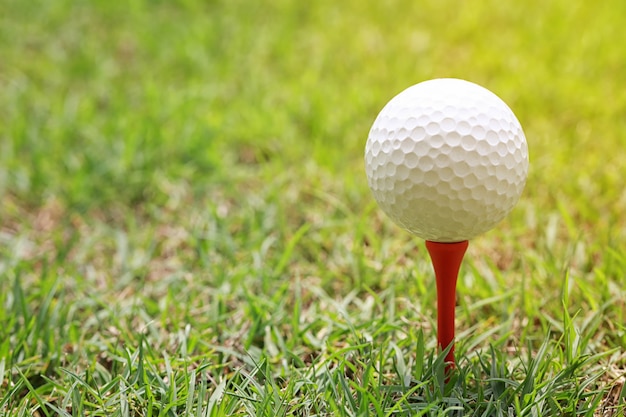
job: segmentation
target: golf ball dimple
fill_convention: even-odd
[[[525,137],[519,122],[509,107],[499,98],[488,90],[471,82],[455,79],[436,79],[423,82],[408,88],[395,97],[382,109],[370,130],[365,150],[365,160],[367,179],[374,196],[384,212],[401,227],[424,239],[439,242],[456,242],[470,239],[491,229],[509,213],[517,202],[525,185],[528,169],[528,151]]]

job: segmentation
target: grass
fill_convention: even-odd
[[[623,4],[617,1],[580,5],[560,0],[513,5],[494,1],[477,3],[397,0],[386,2],[209,1],[0,1],[0,286],[0,415],[183,416],[402,416],[619,416],[626,410],[625,366],[626,232],[621,151],[626,125],[625,55],[621,44]],[[459,279],[457,371],[446,383],[441,354],[436,351],[433,276],[423,243],[390,224],[373,202],[364,179],[362,152],[369,127],[383,104],[404,87],[425,79],[447,76],[469,79],[490,88],[511,105],[525,129],[531,156],[530,176],[520,204],[502,225],[471,243]]]

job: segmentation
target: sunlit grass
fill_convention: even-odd
[[[523,7],[500,2],[356,2],[234,1],[32,2],[0,0],[0,135],[0,393],[2,415],[201,416],[241,415],[268,416],[457,416],[617,416],[625,412],[625,282],[626,271],[622,144],[626,123],[625,54],[619,40],[624,4],[617,2],[576,6],[564,1],[524,3]],[[361,156],[369,127],[385,101],[412,83],[443,75],[466,78],[488,87],[509,103],[524,126],[530,149],[531,173],[519,207],[493,231],[472,241],[460,274],[457,316],[457,371],[446,384],[442,359],[436,348],[433,274],[422,242],[393,226],[376,207],[367,189]]]

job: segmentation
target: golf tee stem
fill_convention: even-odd
[[[426,241],[426,247],[430,255],[434,270],[436,279],[437,291],[437,332],[438,344],[442,350],[451,347],[445,358],[447,365],[446,369],[449,370],[455,366],[454,350],[455,328],[456,288],[459,270],[465,253],[468,246],[468,241],[452,243],[442,243],[430,241]]]

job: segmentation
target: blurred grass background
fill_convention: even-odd
[[[69,368],[92,363],[114,338],[136,346],[137,329],[152,322],[152,346],[174,355],[174,335],[190,323],[196,346],[188,351],[200,356],[245,334],[239,353],[260,345],[260,356],[281,357],[258,340],[267,339],[267,325],[283,329],[293,341],[287,351],[300,358],[319,350],[323,342],[303,341],[288,318],[297,306],[314,330],[324,333],[324,311],[318,307],[320,290],[355,303],[353,297],[374,297],[379,308],[414,324],[431,321],[434,291],[429,282],[431,272],[422,246],[383,217],[368,192],[363,169],[363,149],[370,125],[383,105],[400,90],[428,78],[455,77],[471,80],[493,91],[512,107],[526,131],[532,167],[520,205],[497,229],[472,242],[460,284],[460,327],[476,334],[465,350],[484,348],[490,340],[536,347],[550,330],[558,332],[563,308],[582,321],[580,335],[591,353],[620,351],[626,344],[624,301],[626,235],[623,150],[626,131],[626,54],[623,47],[625,2],[528,1],[523,3],[436,1],[267,1],[36,1],[0,0],[0,276],[5,310],[2,319],[3,360],[22,370],[20,363],[35,361],[29,372],[36,375],[56,360]],[[38,332],[22,333],[26,319],[43,305],[56,311]],[[623,384],[624,357],[611,359],[609,384]],[[363,305],[347,308],[354,319],[366,321]],[[296,297],[293,284],[311,290]],[[330,339],[336,344],[345,342],[339,334]]]
[[[533,169],[528,196],[552,194],[551,207],[561,192],[599,202],[587,205],[594,223],[601,208],[613,209],[618,200],[620,162],[610,159],[624,128],[624,57],[620,43],[621,27],[615,19],[624,6],[620,3],[583,6],[556,1],[515,6],[496,2],[445,4],[392,2],[388,4],[301,4],[293,1],[251,2],[151,2],[4,2],[1,32],[2,46],[3,116],[2,190],[39,205],[50,194],[72,205],[93,206],[108,202],[127,204],[158,197],[159,175],[189,183],[200,189],[219,171],[225,172],[238,162],[261,162],[260,170],[297,167],[309,160],[342,176],[344,168],[360,169],[363,141],[373,117],[388,98],[413,83],[436,77],[465,77],[496,91],[513,107],[526,128],[533,155]]]

